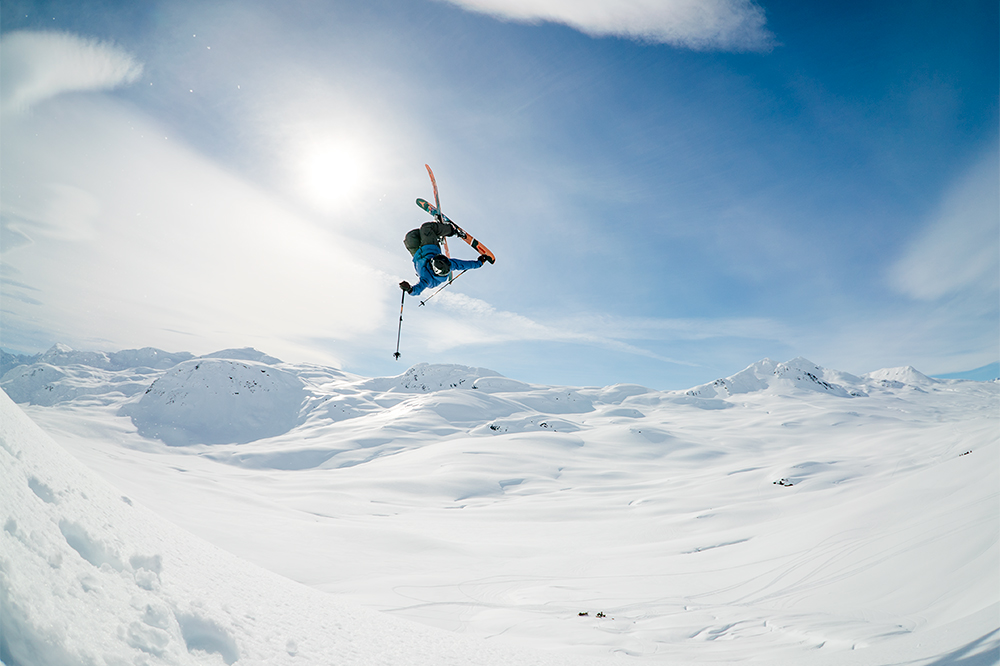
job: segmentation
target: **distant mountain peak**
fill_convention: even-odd
[[[198,358],[219,358],[224,359],[253,361],[273,365],[282,363],[281,359],[271,356],[252,347],[226,349],[201,356]]]
[[[808,390],[843,397],[859,397],[867,394],[858,387],[852,385],[861,381],[857,378],[847,374],[827,370],[803,357],[798,357],[786,362],[776,362],[769,358],[762,359],[730,377],[718,379],[713,382],[694,387],[683,392],[688,396],[711,398],[726,398],[735,395],[766,391],[779,392],[787,392],[797,390]]]
[[[882,369],[866,374],[867,377],[873,380],[895,382],[917,386],[939,384],[940,380],[934,379],[925,375],[909,365],[899,367]]]

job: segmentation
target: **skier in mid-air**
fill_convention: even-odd
[[[483,254],[476,260],[464,260],[449,258],[441,252],[440,239],[457,235],[455,225],[438,221],[427,221],[420,228],[409,231],[404,238],[404,245],[413,258],[413,263],[419,277],[419,282],[414,285],[402,280],[399,285],[402,290],[414,296],[418,295],[426,289],[440,285],[447,280],[451,271],[472,269],[481,267],[490,258]]]

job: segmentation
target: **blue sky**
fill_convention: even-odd
[[[326,2],[8,2],[3,3],[0,108],[1,346],[35,352],[59,341],[84,350],[150,346],[201,353],[250,345],[286,360],[328,362],[365,375],[396,374],[416,362],[449,362],[488,367],[521,380],[555,384],[638,383],[657,388],[684,388],[733,373],[761,358],[806,357],[824,366],[857,373],[908,363],[929,374],[969,370],[1000,358],[1000,203],[998,199],[998,10],[995,2],[753,3],[737,0],[590,3],[510,0]],[[401,237],[427,217],[412,202],[432,195],[423,164],[435,167],[444,211],[488,244],[498,263],[470,273],[425,307],[405,305],[400,362],[393,361],[400,294],[396,282],[414,275]],[[453,242],[455,256],[473,258],[471,249]]]

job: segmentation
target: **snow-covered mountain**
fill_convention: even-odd
[[[800,357],[784,363],[778,363],[770,359],[765,359],[752,365],[735,375],[693,388],[685,392],[689,395],[726,398],[740,394],[765,391],[776,392],[795,390],[812,391],[840,397],[866,397],[865,381],[855,376],[822,368],[808,360]]]
[[[12,358],[7,362],[18,365],[42,364],[58,366],[79,365],[107,370],[121,370],[137,367],[160,369],[167,369],[185,360],[193,358],[193,354],[186,352],[170,353],[150,347],[116,352],[77,351],[64,344],[57,343],[44,353],[29,357],[4,354]],[[228,350],[220,353],[228,354],[241,350]]]
[[[998,384],[931,379],[908,367],[855,376],[822,368],[802,358],[780,363],[765,359],[728,378],[684,391],[655,391],[641,386],[561,387],[522,383],[484,368],[418,364],[397,377],[366,378],[315,365],[287,364],[254,350],[228,350],[201,357],[148,350],[105,354],[58,348],[3,375],[0,385],[56,441],[115,487],[103,489],[5,405],[2,451],[8,524],[0,566],[5,598],[3,661],[9,664],[82,663],[39,658],[38,645],[56,645],[54,655],[102,655],[162,664],[202,658],[227,662],[356,663],[537,663],[626,655],[664,663],[728,663],[749,658],[768,663],[810,664],[981,663],[991,663],[999,648]],[[449,638],[367,621],[387,614],[450,630]],[[312,588],[267,575],[159,522],[162,517],[250,563]],[[410,662],[383,631],[421,642]],[[306,598],[318,619],[303,620],[297,606]],[[247,591],[256,575],[269,581],[257,596]],[[103,609],[71,630],[90,603]],[[245,618],[255,604],[282,609]],[[507,642],[529,651],[511,662]],[[452,642],[456,631],[487,643]],[[64,612],[58,599],[75,598]],[[372,617],[357,607],[385,611]],[[210,592],[194,592],[207,579]]]

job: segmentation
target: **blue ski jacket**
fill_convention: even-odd
[[[415,296],[427,289],[435,287],[447,281],[447,276],[439,276],[434,273],[431,264],[431,259],[442,252],[439,245],[429,244],[420,247],[413,257],[414,266],[420,279],[419,283],[412,287],[411,295]],[[450,258],[453,269],[462,270],[478,268],[483,265],[477,260],[463,260]]]

